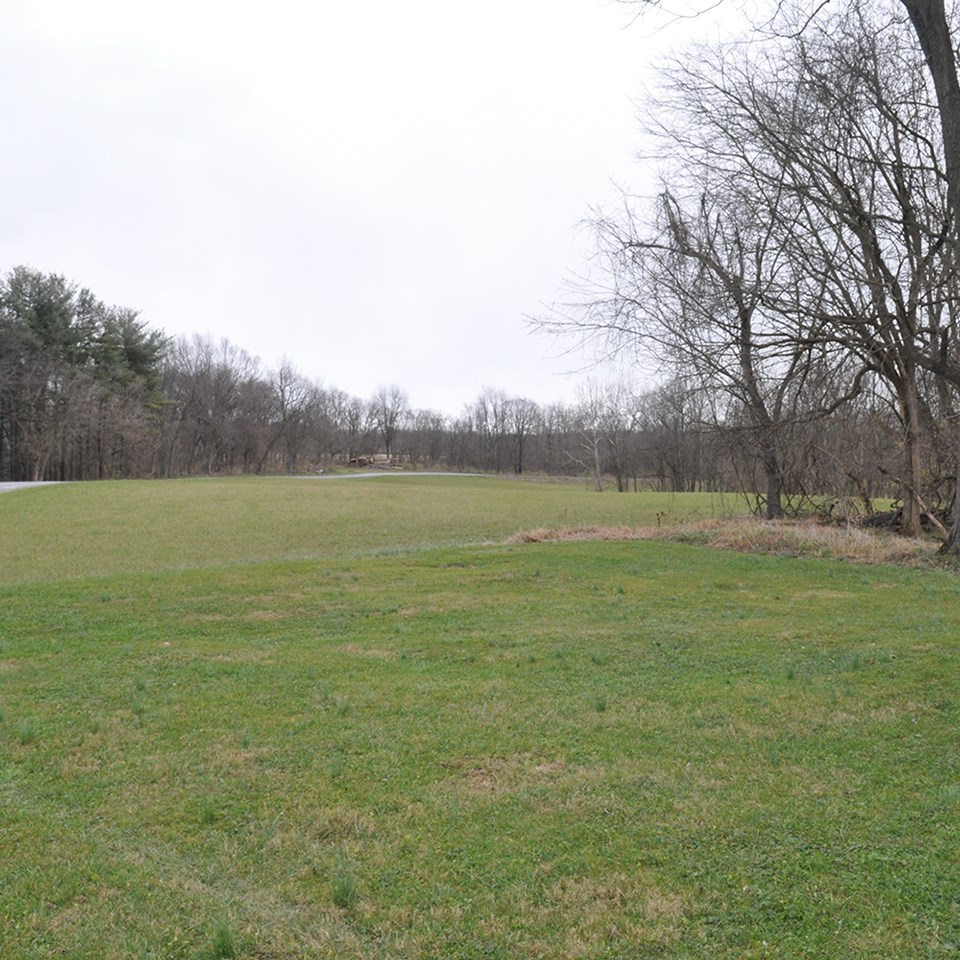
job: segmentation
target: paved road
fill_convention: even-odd
[[[373,477],[408,476],[419,477],[439,476],[462,477],[481,477],[485,474],[433,471],[381,470],[360,473],[322,474],[302,476],[278,477],[278,479],[313,480],[358,479]],[[0,493],[18,489],[39,486],[51,485],[58,482],[52,481],[43,481],[39,482],[0,482]]]
[[[0,482],[0,492],[5,492],[18,489],[30,487],[50,485],[57,482],[42,482]]]
[[[485,474],[435,471],[375,470],[369,472],[321,474],[302,476],[291,476],[287,479],[320,480],[351,479],[360,479],[374,477],[403,476],[408,477],[434,477],[438,476],[451,477],[481,477]]]

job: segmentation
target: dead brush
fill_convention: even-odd
[[[813,520],[787,520],[773,521],[752,517],[713,519],[650,527],[586,525],[558,528],[537,528],[516,533],[506,540],[507,544],[573,541],[659,540],[692,543],[733,551],[786,556],[829,558],[867,564],[890,563],[914,565],[933,562],[937,551],[937,541],[927,538],[911,539],[884,531],[869,530],[854,526],[827,525]]]

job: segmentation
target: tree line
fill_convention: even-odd
[[[598,489],[757,490],[760,474],[751,425],[718,406],[718,398],[691,375],[675,377],[654,389],[640,392],[623,383],[589,385],[574,404],[544,404],[487,387],[456,416],[412,407],[400,386],[383,386],[364,399],[307,377],[286,360],[271,370],[230,341],[195,336],[172,339],[148,327],[133,310],[107,306],[91,292],[58,276],[18,266],[0,280],[0,480],[73,480],[253,473],[302,473],[367,463],[521,475],[580,477]],[[883,392],[863,391],[823,424],[797,421],[778,441],[786,509],[797,508],[823,492],[864,503],[895,490],[897,418]]]

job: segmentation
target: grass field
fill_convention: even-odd
[[[384,478],[367,481],[208,481],[74,485],[0,495],[0,958],[648,958],[940,958],[960,955],[960,732],[960,578],[944,571],[747,555],[661,542],[503,544],[517,529],[574,524],[660,522],[736,509],[735,499],[594,495],[579,487],[489,480]]]
[[[744,510],[743,498],[711,494],[598,496],[581,484],[522,482],[466,477],[372,476],[366,479],[242,478],[72,484],[4,493],[0,498],[0,583],[129,572],[153,573],[161,570],[285,559],[328,559],[345,555],[500,541],[520,529],[538,526],[571,526],[588,523],[666,524],[681,518],[722,516]]]

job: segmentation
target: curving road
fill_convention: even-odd
[[[39,486],[51,485],[59,482],[53,481],[36,481],[34,482],[0,482],[0,493],[14,490],[24,488]]]
[[[440,476],[461,477],[482,477],[486,474],[436,471],[418,471],[384,470],[358,473],[302,475],[276,477],[273,479],[312,480],[358,479],[373,477],[403,476],[424,477]],[[34,481],[32,482],[0,482],[0,493],[30,487],[53,485],[61,482],[55,481]]]
[[[372,477],[400,476],[405,477],[482,477],[486,474],[443,471],[380,470],[382,471],[374,471],[336,474],[296,475],[287,477],[287,479],[320,480],[349,479],[360,479]]]

